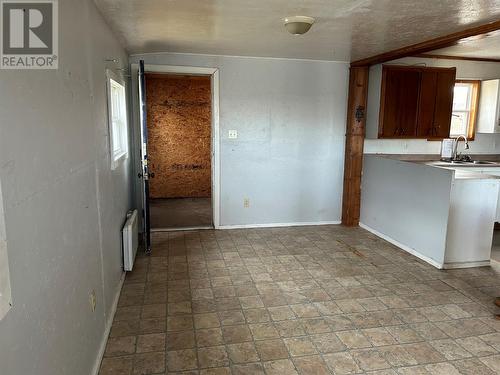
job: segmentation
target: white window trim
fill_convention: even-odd
[[[112,170],[116,169],[122,162],[128,158],[128,113],[126,89],[126,83],[123,78],[111,70],[107,69],[106,72],[106,85],[108,120],[109,140],[109,144],[111,167]],[[111,98],[112,82],[113,81],[122,86],[124,91],[124,110],[125,134],[121,134],[122,147],[116,154],[114,150],[114,134],[113,123]]]
[[[467,121],[465,133],[468,137],[471,131],[470,127],[475,125],[471,123],[471,116],[473,109],[473,94],[474,86],[473,82],[456,82],[454,86],[467,86],[468,88],[466,108],[464,109],[456,110],[452,108],[452,117],[456,113],[463,113],[467,114]],[[450,132],[450,137],[456,137],[463,134],[455,134]]]
[[[7,253],[7,246],[5,226],[4,217],[4,213],[2,196],[1,185],[0,187],[0,321],[6,315],[12,306],[11,288],[10,283],[9,267]]]

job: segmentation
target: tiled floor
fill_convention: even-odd
[[[463,374],[476,375],[500,373],[500,321],[493,319],[493,297],[500,294],[500,269],[487,267],[462,270],[440,271],[361,229],[349,229],[339,226],[243,230],[154,233],[153,256],[138,258],[134,271],[127,276],[100,371],[100,375],[131,374],[338,374]]]
[[[204,227],[212,225],[212,209],[211,198],[170,198],[168,199],[151,199],[150,203],[151,215],[151,224],[152,228],[167,228]]]

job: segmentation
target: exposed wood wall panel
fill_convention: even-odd
[[[151,170],[155,175],[150,181],[150,194],[152,198],[211,197],[211,84],[210,77],[203,77],[159,74],[146,74],[146,91],[148,126],[149,158]]]
[[[347,117],[345,159],[344,174],[344,185],[342,215],[342,224],[349,226],[355,226],[359,225],[362,168],[364,139],[365,135],[366,109],[369,67],[365,66],[362,67],[351,67],[350,71],[348,101]],[[361,116],[358,120],[356,117],[356,112]]]

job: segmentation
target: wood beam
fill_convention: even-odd
[[[420,53],[422,54],[417,54],[413,57],[430,58],[437,59],[458,60],[476,61],[481,62],[490,62],[499,63],[500,59],[492,58],[473,57],[463,56],[442,55],[425,53]]]
[[[458,40],[495,31],[500,29],[500,20],[489,23],[464,30],[415,44],[387,52],[367,58],[351,62],[351,66],[361,66],[377,64],[401,58],[431,51],[437,49],[447,47],[455,44]]]
[[[359,224],[360,210],[361,180],[363,155],[363,149],[365,134],[366,112],[369,66],[363,66],[359,67],[351,67],[350,70],[348,100],[347,114],[346,137],[344,172],[344,184],[342,214],[342,224],[348,226],[356,226]]]

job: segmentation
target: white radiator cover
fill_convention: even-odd
[[[132,211],[127,214],[127,219],[123,227],[122,233],[123,237],[123,265],[125,271],[131,271],[133,267],[134,262],[138,247],[138,225],[137,210]]]

